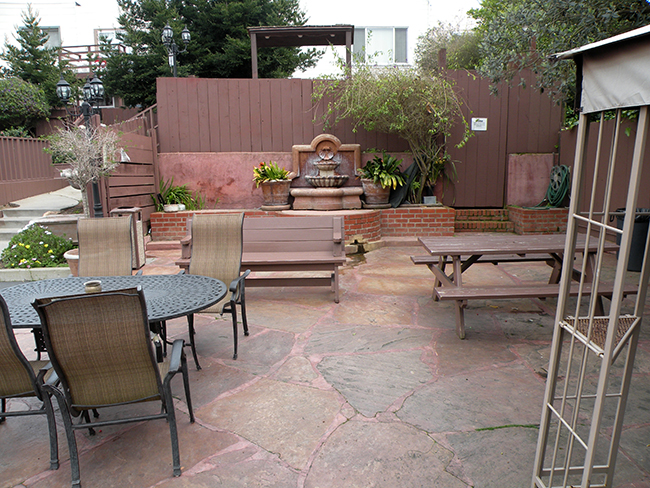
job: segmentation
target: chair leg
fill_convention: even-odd
[[[170,388],[165,390],[165,402],[167,411],[167,415],[170,432],[172,450],[173,464],[173,474],[176,478],[181,475],[181,468],[179,451],[177,427],[174,406]]]
[[[194,424],[195,420],[190,391],[189,376],[186,356],[184,353],[181,357],[181,367],[183,380],[187,406],[190,418],[190,422]]]
[[[55,388],[46,386],[49,392],[53,392],[59,405],[60,411],[64,424],[68,445],[71,469],[72,488],[81,487],[80,478],[79,460],[75,434],[73,428],[71,416],[68,406],[62,393]]]
[[[233,327],[234,343],[234,352],[233,359],[236,360],[238,356],[238,335],[237,320],[236,303],[231,300],[230,305],[230,312],[232,316]]]
[[[6,399],[4,398],[2,398],[0,404],[1,402],[0,408],[0,412],[4,413],[5,411],[6,413]],[[4,422],[6,419],[6,417],[2,416],[0,416],[0,423]]]
[[[50,452],[51,456],[50,463],[50,470],[56,470],[59,468],[58,447],[58,441],[55,417],[50,395],[46,393],[42,393],[43,401],[43,406],[45,410],[48,424],[50,443]]]
[[[241,300],[240,298],[240,303],[244,333],[245,336],[249,336],[249,331],[247,322],[247,318],[245,300],[244,292],[242,290]]]
[[[88,424],[90,424],[90,417],[87,409],[82,412],[82,421],[84,421]],[[91,436],[97,435],[93,427],[89,425],[88,429],[90,437]]]
[[[198,359],[196,351],[195,340],[194,335],[195,337],[194,320],[194,315],[190,313],[187,317],[188,322],[189,336],[192,353],[197,370],[201,369]]]

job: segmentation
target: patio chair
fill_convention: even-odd
[[[244,213],[235,214],[194,214],[191,226],[191,256],[189,268],[189,274],[198,274],[218,279],[230,287],[222,301],[200,312],[205,313],[229,313],[232,317],[234,340],[234,350],[233,359],[237,359],[238,348],[237,314],[236,305],[240,304],[244,335],[249,336],[245,304],[245,279],[250,273],[249,269],[240,274],[243,245],[243,227]],[[193,315],[188,315],[188,324],[191,349],[197,369],[200,369],[195,347]]]
[[[94,427],[166,418],[170,430],[174,476],[180,476],[181,469],[175,413],[170,382],[177,372],[182,373],[190,422],[194,422],[187,365],[182,338],[174,341],[171,353],[162,363],[157,363],[150,336],[145,299],[141,289],[131,289],[63,297],[35,299],[33,303],[41,319],[46,346],[54,369],[60,379],[60,387],[50,385],[44,387],[57,398],[66,431],[70,455],[73,487],[80,486],[79,459],[74,431],[89,428],[88,424],[73,423],[72,417],[81,417],[89,422],[88,410],[119,406],[130,406],[136,403],[152,401],[160,402],[161,409],[157,413],[115,418],[110,420],[92,422]]]
[[[4,422],[7,417],[31,415],[45,415],[48,423],[50,444],[50,469],[55,470],[59,467],[56,423],[50,395],[40,387],[45,382],[54,383],[57,379],[48,361],[28,361],[20,349],[15,338],[5,300],[0,296],[0,355],[0,396],[1,400],[0,417],[0,423]],[[35,410],[7,411],[7,399],[24,397],[35,397],[42,401],[41,409]]]
[[[131,216],[124,217],[79,219],[77,226],[79,249],[79,276],[120,276],[132,274],[132,231]]]

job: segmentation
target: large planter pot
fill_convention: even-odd
[[[365,196],[365,200],[366,206],[377,206],[384,207],[389,205],[390,187],[383,188],[380,184],[373,183],[373,180],[362,178],[361,181]]]
[[[262,189],[264,203],[262,209],[267,210],[284,210],[290,208],[289,199],[291,180],[272,180],[274,181],[262,182],[260,185]]]
[[[78,276],[79,260],[79,249],[75,248],[65,252],[63,256],[67,261],[72,276]]]

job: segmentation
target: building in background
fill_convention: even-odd
[[[440,22],[450,23],[467,29],[473,25],[467,16],[467,10],[480,7],[480,0],[457,0],[453,2],[446,2],[430,0],[402,0],[397,3],[380,5],[374,0],[331,0],[324,2],[317,0],[300,0],[301,7],[306,13],[308,18],[307,25],[325,25],[346,24],[355,25],[353,53],[366,53],[377,65],[413,65],[415,61],[415,50],[418,38]],[[325,54],[317,66],[304,72],[297,72],[293,75],[297,78],[313,78],[343,73],[336,62],[337,58],[345,59],[345,46],[327,48]]]
[[[106,36],[112,40],[119,25],[117,21],[119,10],[116,0],[33,0],[29,1],[19,0],[3,0],[0,4],[0,33],[2,33],[2,46],[6,42],[16,44],[14,34],[23,24],[22,14],[27,12],[30,4],[34,13],[40,18],[40,27],[50,35],[49,45],[53,47],[91,45],[98,44],[101,36]]]
[[[457,0],[453,2],[445,2],[430,0],[402,0],[398,3],[380,7],[375,0],[330,0],[326,3],[319,0],[300,0],[301,8],[307,13],[308,25],[325,25],[350,24],[355,26],[355,42],[353,48],[354,53],[364,52],[372,56],[373,62],[382,65],[413,65],[415,58],[415,48],[419,37],[440,21],[467,26],[471,25],[466,14],[469,9],[480,7],[480,0]],[[116,0],[1,0],[0,5],[0,31],[3,35],[2,44],[6,41],[15,43],[14,33],[23,23],[21,15],[27,11],[29,3],[40,19],[40,27],[50,35],[50,46],[66,47],[72,53],[80,51],[80,58],[84,57],[83,50],[75,49],[80,46],[97,46],[101,37],[115,39],[118,25],[119,8]],[[336,63],[337,56],[345,60],[345,47],[329,47],[317,66],[305,72],[296,72],[294,76],[298,78],[313,78],[340,73]]]

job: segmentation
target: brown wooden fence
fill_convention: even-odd
[[[286,79],[226,79],[158,78],[157,88],[160,152],[290,152],[293,145],[309,143],[314,137],[323,132],[322,109],[313,105],[312,96],[316,80]],[[515,152],[556,152],[561,121],[561,110],[548,96],[530,88],[500,86],[500,96],[490,94],[489,82],[468,71],[448,71],[448,75],[455,81],[460,95],[466,103],[465,114],[468,121],[473,117],[488,118],[487,132],[477,132],[463,148],[453,147],[460,139],[460,128],[448,141],[449,154],[457,161],[458,181],[453,189],[445,194],[445,203],[460,207],[503,207],[505,200],[507,154]],[[344,143],[358,143],[363,150],[376,149],[394,152],[408,150],[408,143],[396,136],[359,130],[355,132],[350,121],[326,130],[335,135]],[[533,75],[528,74],[528,87]]]
[[[149,221],[149,216],[155,210],[151,194],[156,194],[157,170],[155,165],[156,155],[154,149],[156,142],[155,136],[146,136],[136,133],[121,133],[120,142],[131,161],[123,161],[111,176],[102,180],[101,189],[101,196],[104,213],[107,214],[112,209],[128,207],[140,207],[143,212],[143,221]]]
[[[636,121],[624,120],[622,124],[622,131],[617,147],[615,171],[613,177],[612,199],[610,210],[625,207],[628,193],[627,183],[630,175],[636,128]],[[592,183],[595,169],[598,168],[595,191],[600,195],[604,192],[607,176],[606,172],[607,162],[611,152],[612,136],[615,126],[615,121],[608,120],[604,122],[603,130],[602,145],[600,149],[600,158],[596,163],[596,144],[588,144],[586,158],[587,163],[582,192],[587,196],[581,200],[589,203],[592,190]],[[576,147],[577,129],[561,131],[560,163],[573,168]],[[643,208],[650,208],[650,152],[646,151],[642,167],[640,192],[638,204]],[[589,130],[589,140],[597,140],[600,127],[600,123],[591,123]],[[579,209],[584,212],[590,210],[586,207]],[[597,201],[603,201],[603,197],[598,197]],[[593,209],[598,212],[604,209]]]
[[[28,138],[14,138],[0,137],[0,205],[5,205],[13,201],[39,194],[57,190],[67,186],[67,181],[59,176],[59,172],[52,164],[51,156],[42,150],[48,145],[45,141]]]

